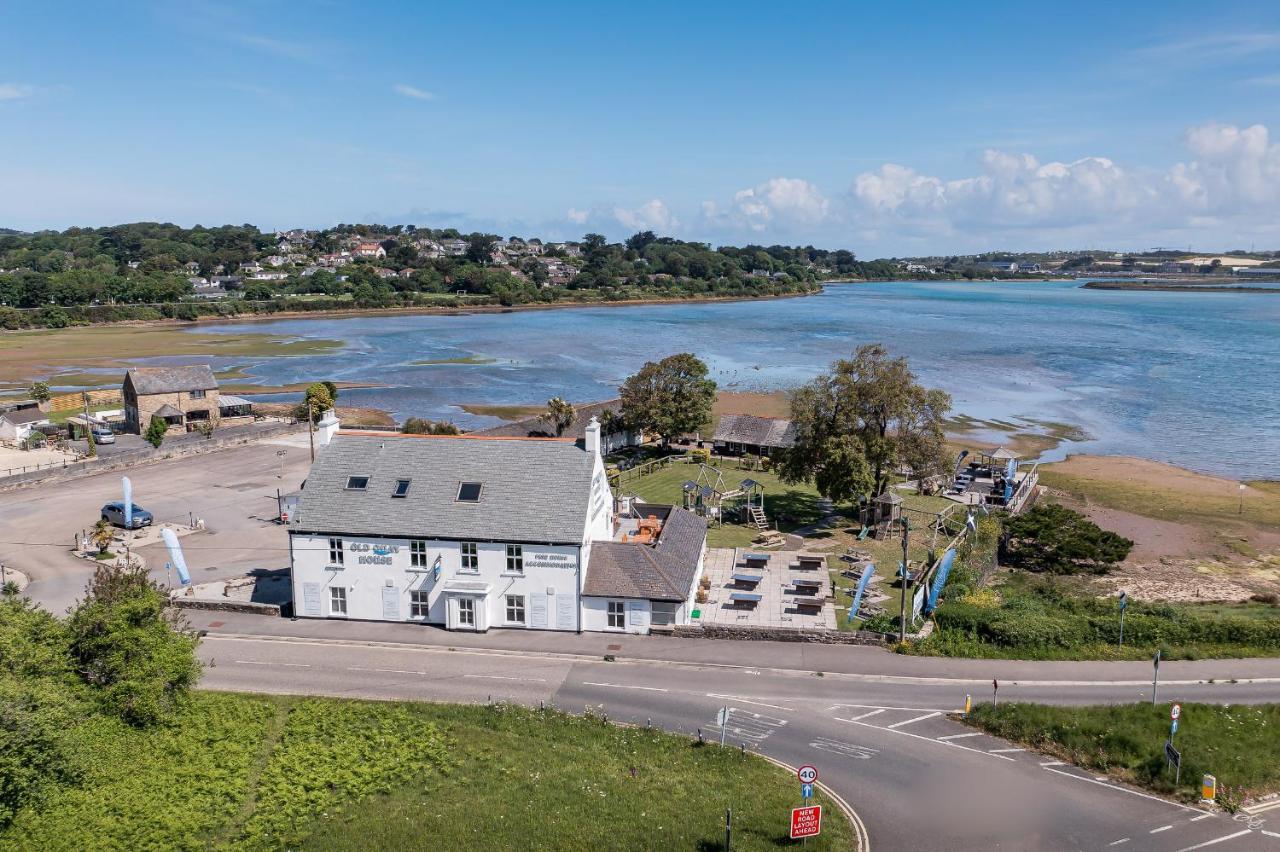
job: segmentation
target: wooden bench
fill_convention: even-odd
[[[753,609],[762,599],[762,595],[757,593],[733,592],[729,596],[732,605],[736,607]]]

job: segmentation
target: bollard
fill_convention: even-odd
[[[544,700],[540,700],[539,704],[539,708],[540,712],[544,712],[545,710],[545,702]]]
[[[740,744],[740,748],[742,756],[745,756],[746,750],[746,746],[745,742],[741,742]]]
[[[704,739],[703,734],[701,728],[697,728],[697,736],[699,744],[704,744]]]
[[[971,712],[972,698],[970,694],[966,694],[965,708],[964,713],[966,716]]]
[[[646,729],[651,729],[652,725],[652,721],[651,718],[647,718],[646,725]]]

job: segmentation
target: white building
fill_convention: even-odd
[[[657,534],[635,536],[642,524],[635,519],[616,519],[600,448],[600,424],[592,422],[582,440],[409,435],[339,431],[317,457],[289,523],[294,611],[297,616],[414,622],[442,625],[449,629],[483,631],[492,627],[647,632],[652,625],[687,623],[702,566],[706,532],[705,521],[682,509],[654,507],[643,525]]]

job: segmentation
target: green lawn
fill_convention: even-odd
[[[198,692],[170,723],[147,729],[133,728],[111,717],[89,715],[66,732],[84,776],[77,785],[54,788],[39,805],[26,807],[0,836],[0,849],[82,849],[89,837],[96,848],[397,849],[431,846],[480,850],[520,848],[592,849],[715,849],[723,838],[723,809],[734,808],[734,849],[766,849],[785,844],[789,808],[796,804],[796,780],[784,770],[733,749],[695,745],[688,738],[611,725],[597,719],[505,706],[487,707],[239,695]],[[825,799],[824,835],[813,849],[852,848],[852,830]]]
[[[1175,745],[1182,757],[1181,783],[1175,786],[1173,770],[1166,768],[1163,750],[1170,726],[1169,703],[1081,707],[1056,707],[1032,704],[1001,703],[997,708],[987,703],[976,706],[967,721],[998,736],[1018,742],[1092,770],[1105,772],[1124,781],[1189,800],[1198,799],[1202,774],[1213,774],[1218,780],[1221,803],[1232,808],[1248,798],[1280,790],[1280,704],[1236,705],[1183,704]]]

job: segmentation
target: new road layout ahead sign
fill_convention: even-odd
[[[791,818],[790,839],[798,839],[819,836],[821,828],[821,806],[808,806],[793,809]]]

